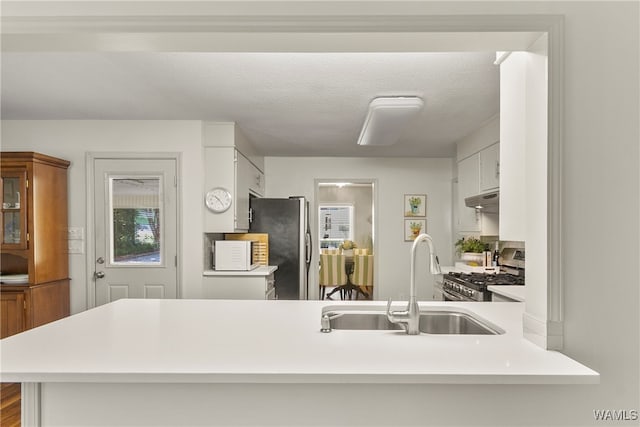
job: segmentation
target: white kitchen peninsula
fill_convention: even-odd
[[[2,340],[1,382],[24,382],[25,425],[236,425],[335,425],[337,417],[357,417],[361,425],[417,425],[424,414],[415,409],[397,417],[397,408],[419,408],[422,403],[441,399],[433,413],[449,408],[442,396],[492,391],[496,398],[511,395],[518,384],[539,385],[598,384],[599,374],[560,353],[541,349],[522,338],[522,303],[420,303],[421,310],[443,305],[469,310],[505,331],[503,335],[407,335],[402,331],[363,331],[335,330],[330,333],[320,333],[320,314],[323,306],[362,303],[357,301],[338,304],[325,301],[303,301],[155,300],[123,299]],[[371,406],[371,398],[382,393],[386,404]],[[385,307],[383,302],[365,303]]]

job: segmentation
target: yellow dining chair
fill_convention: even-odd
[[[336,288],[328,296],[337,290],[340,290],[341,297],[343,297],[343,292],[341,287],[347,284],[347,276],[345,268],[345,259],[344,255],[332,254],[323,254],[320,255],[320,269],[319,282],[321,299],[325,300],[325,292],[327,287],[332,287]]]
[[[322,254],[333,254],[337,255],[341,254],[341,250],[337,248],[331,248],[327,249],[322,249]]]
[[[351,278],[351,282],[356,288],[357,293],[361,293],[368,299],[371,294],[372,296],[373,280],[373,275],[374,255],[354,255],[354,270]],[[358,296],[356,293],[356,300]]]
[[[357,248],[353,249],[353,254],[354,256],[359,255],[369,255],[369,249],[367,248]]]

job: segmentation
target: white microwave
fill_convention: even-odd
[[[258,264],[253,262],[252,256],[253,254],[252,241],[234,240],[220,240],[215,242],[214,257],[215,262],[214,269],[217,271],[248,271],[258,267]]]

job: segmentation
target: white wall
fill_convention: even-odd
[[[183,267],[179,285],[183,297],[199,296],[201,291],[202,257],[202,192],[203,171],[202,156],[202,123],[198,121],[2,121],[2,151],[35,151],[69,160],[71,165],[68,171],[69,183],[69,226],[87,228],[86,173],[85,156],[87,152],[182,152],[182,174],[180,178],[183,204],[180,213],[183,225],[181,242]],[[71,300],[71,313],[77,313],[87,308],[87,285],[92,285],[91,276],[93,272],[86,272],[86,260],[87,252],[85,247],[85,254],[70,254]]]
[[[457,161],[462,160],[486,148],[500,140],[500,120],[497,114],[472,133],[466,136],[456,143],[456,157]]]
[[[392,158],[337,158],[315,157],[265,157],[266,197],[287,197],[291,195],[302,195],[310,199],[312,235],[317,236],[314,179],[338,179],[347,182],[352,179],[366,179],[377,180],[376,197],[376,219],[377,227],[375,236],[376,274],[374,293],[376,299],[407,299],[409,287],[409,267],[411,242],[404,242],[404,194],[427,194],[427,233],[432,235],[442,265],[450,265],[451,243],[451,214],[452,204],[451,193],[452,163],[451,159]],[[420,299],[432,299],[433,278],[427,271],[427,249],[422,247],[418,254],[419,259],[416,277]],[[317,295],[317,273],[310,278],[310,295]],[[312,265],[318,265],[317,253],[313,255]]]

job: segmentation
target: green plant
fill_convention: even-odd
[[[138,227],[137,222],[139,214],[139,210],[133,209],[118,208],[113,210],[114,246],[114,255],[117,261],[131,256],[155,252],[159,250],[159,239],[155,237],[157,232],[153,232],[154,238],[146,239],[149,241],[138,241],[136,231]],[[150,226],[152,232],[156,224],[155,220]]]
[[[413,197],[409,198],[409,204],[412,206],[417,206],[421,204],[421,199],[418,197]]]
[[[486,244],[474,237],[470,237],[466,238],[466,240],[464,237],[460,239],[455,243],[456,248],[456,252],[459,256],[462,253],[470,252],[473,253],[479,253],[483,252],[486,248]]]

